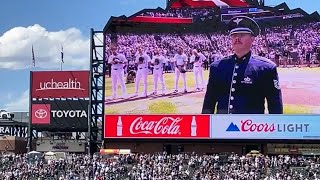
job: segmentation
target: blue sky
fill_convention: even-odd
[[[31,47],[33,43],[36,59],[36,69],[43,69],[58,70],[60,66],[59,56],[61,45],[64,45],[65,59],[64,69],[88,69],[89,65],[89,38],[90,28],[97,30],[102,30],[110,16],[131,15],[140,10],[147,8],[155,8],[160,7],[165,8],[166,0],[96,0],[92,1],[86,0],[57,0],[53,1],[33,0],[24,1],[20,0],[1,0],[0,13],[0,79],[0,109],[4,108],[14,111],[28,111],[29,75],[31,60]],[[320,12],[320,0],[265,0],[266,5],[276,5],[285,2],[292,8],[300,7],[309,13],[316,11]]]

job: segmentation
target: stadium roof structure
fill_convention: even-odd
[[[291,10],[285,2],[274,7],[259,5],[258,0],[173,0],[168,3],[166,9],[163,9],[159,7],[155,9],[144,9],[128,17],[123,15],[124,16],[116,17],[112,16],[105,26],[103,32],[113,34],[113,33],[126,32],[172,32],[190,31],[197,32],[198,30],[203,31],[211,30],[214,27],[207,27],[208,24],[219,25],[221,29],[225,27],[221,21],[221,10],[225,8],[259,8],[277,14],[282,13],[289,14],[293,14],[297,13],[303,15],[303,21],[320,21],[320,17],[318,12],[316,12],[309,14],[300,8],[293,9]],[[203,8],[214,9],[214,14],[204,17],[163,17],[143,16],[144,13],[167,13],[170,9],[174,9],[176,8],[191,9]],[[281,23],[291,23],[292,17],[288,16],[285,20],[271,22],[272,24],[281,25]],[[294,22],[300,22],[294,19]],[[228,4],[226,6],[221,3]]]
[[[107,23],[104,29],[104,32],[107,31],[110,26],[114,25],[118,26],[119,25],[124,25],[128,23],[148,23],[169,24],[193,24],[193,18],[189,18],[167,17],[150,17],[142,16],[140,15],[146,12],[151,12],[166,13],[169,9],[178,8],[213,8],[217,10],[222,6],[239,7],[245,7],[253,5],[258,5],[257,0],[172,0],[168,2],[166,9],[163,9],[159,7],[156,9],[145,9],[138,12],[128,17],[126,16],[114,17],[112,16]]]

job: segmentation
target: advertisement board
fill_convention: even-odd
[[[67,141],[69,142],[64,142],[45,140],[38,140],[37,142],[36,151],[41,152],[47,152],[51,151],[52,152],[77,152],[81,153],[85,152],[85,146],[86,148],[85,142],[73,142]]]
[[[211,7],[211,8],[219,6],[223,6],[238,7],[236,6],[242,7],[250,5],[245,1],[243,0],[170,0],[170,2],[169,4],[171,8],[191,7],[200,8],[207,7]]]
[[[0,136],[12,136],[27,137],[28,129],[27,127],[17,126],[1,125],[0,126]]]
[[[31,92],[32,98],[85,98],[89,97],[89,71],[35,71],[31,73],[31,77],[32,81],[31,86],[32,91]]]
[[[221,14],[241,14],[241,13],[245,14],[251,12],[256,12],[259,10],[256,8],[249,8],[243,7],[245,8],[222,8],[221,10]]]
[[[172,138],[200,139],[209,139],[209,126],[210,128],[209,120],[210,116],[206,115],[196,115],[198,116],[190,115],[109,115],[105,117],[104,137],[107,138]]]
[[[31,120],[33,128],[47,130],[70,131],[87,131],[88,125],[88,108],[89,100],[55,100],[51,101],[47,100],[41,101],[33,101],[32,104],[32,120]]]
[[[320,125],[319,120],[320,116],[304,115],[297,116],[283,115],[212,115],[211,118],[210,137],[213,139],[308,139],[312,140],[316,139],[320,139],[320,130],[319,132]]]
[[[100,154],[131,154],[131,149],[100,149]]]
[[[32,124],[50,124],[51,114],[50,116],[51,109],[51,105],[49,104],[33,104],[32,107]]]

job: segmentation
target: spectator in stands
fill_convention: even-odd
[[[278,156],[251,155],[242,156],[232,153],[228,155],[219,154],[207,155],[199,155],[195,153],[180,153],[175,155],[164,153],[116,155],[114,154],[104,155],[96,154],[92,156],[84,154],[69,154],[64,158],[47,160],[42,156],[31,159],[28,154],[4,154],[0,155],[0,178],[5,180],[10,179],[20,180],[39,179],[134,179],[158,179],[209,179],[226,180],[236,179],[257,180],[264,179],[268,180],[289,179],[310,179],[314,180],[320,178],[320,157],[311,157],[280,155]]]

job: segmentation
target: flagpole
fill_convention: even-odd
[[[32,61],[30,71],[32,71],[35,66],[35,57],[33,45],[32,46]]]
[[[61,44],[61,56],[60,69],[62,72],[62,66],[63,68],[64,59],[63,61],[64,57],[63,47]]]
[[[32,85],[33,73],[33,69],[35,66],[35,57],[33,45],[32,43],[32,50],[31,48],[32,54],[32,60],[30,68],[30,74],[29,91],[29,118],[28,127],[27,144],[27,152],[31,152],[32,150],[32,141],[33,137],[32,128],[32,103],[33,99],[32,98]]]

